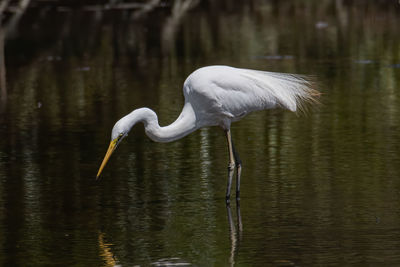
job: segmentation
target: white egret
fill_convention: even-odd
[[[225,131],[228,145],[229,156],[228,173],[228,181],[225,200],[229,201],[230,191],[234,169],[237,168],[236,191],[236,196],[239,200],[240,188],[241,162],[232,142],[230,127],[232,122],[238,121],[249,113],[254,111],[281,107],[291,111],[302,110],[304,104],[316,102],[319,92],[312,88],[312,83],[304,76],[292,74],[269,72],[223,66],[206,66],[195,71],[184,81],[183,92],[185,100],[182,112],[172,124],[164,127],[160,127],[156,113],[148,108],[142,108],[136,109],[116,122],[112,130],[110,145],[97,174],[98,178],[111,155],[122,140],[136,123],[142,122],[148,137],[157,142],[170,142],[181,138],[202,127],[219,126]]]

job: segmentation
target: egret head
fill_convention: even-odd
[[[104,167],[108,161],[110,157],[122,140],[127,136],[130,129],[126,124],[124,120],[120,119],[114,126],[112,130],[111,139],[111,141],[106,154],[98,171],[96,179],[99,177]]]
[[[117,147],[120,143],[128,134],[132,127],[138,122],[144,122],[145,126],[149,124],[149,122],[155,123],[158,125],[157,121],[157,117],[155,113],[151,110],[147,108],[140,108],[135,110],[123,117],[118,121],[117,121],[112,130],[111,137],[111,141],[109,147],[101,165],[97,174],[97,178],[99,177],[104,167],[112,154]]]

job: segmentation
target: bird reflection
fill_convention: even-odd
[[[226,204],[227,214],[229,226],[229,233],[231,244],[231,248],[229,260],[230,266],[234,266],[235,264],[235,258],[238,252],[238,248],[241,240],[242,238],[242,233],[243,227],[241,219],[240,206],[240,202],[238,199],[236,202],[236,208],[237,226],[235,226],[234,220],[232,216],[231,207],[229,202]]]
[[[104,234],[101,232],[99,232],[99,234],[98,238],[100,255],[103,259],[105,263],[105,266],[119,266],[117,263],[117,262],[113,253],[112,252],[110,246],[113,244],[106,243],[104,239]]]

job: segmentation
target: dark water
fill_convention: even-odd
[[[312,1],[304,3],[286,1],[201,2],[186,12],[178,5],[173,13],[167,6],[142,15],[125,11],[102,12],[30,9],[22,18],[16,31],[6,37],[5,62],[7,82],[7,98],[1,102],[0,129],[0,266],[60,266],[230,266],[383,266],[400,265],[400,37],[400,13],[397,1],[366,2]],[[312,74],[319,80],[322,93],[321,105],[303,116],[280,110],[256,113],[233,125],[233,138],[243,161],[240,208],[235,202],[226,208],[224,199],[228,154],[223,132],[218,128],[203,129],[173,143],[161,144],[150,141],[145,135],[141,124],[134,128],[115,153],[98,182],[95,176],[108,145],[113,124],[121,117],[135,108],[146,106],[156,111],[163,126],[177,118],[183,103],[182,84],[186,76],[199,66],[219,64],[273,71]]]

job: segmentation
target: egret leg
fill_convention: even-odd
[[[230,201],[230,193],[232,181],[232,179],[235,167],[235,163],[232,145],[232,142],[230,130],[227,130],[226,132],[226,136],[228,144],[229,157],[228,172],[228,180],[226,194],[226,202],[229,203]]]
[[[236,199],[239,200],[240,200],[240,180],[242,168],[242,162],[240,158],[238,153],[237,152],[233,143],[233,140],[231,140],[233,152],[234,157],[235,161],[236,169],[237,169],[236,184]]]

